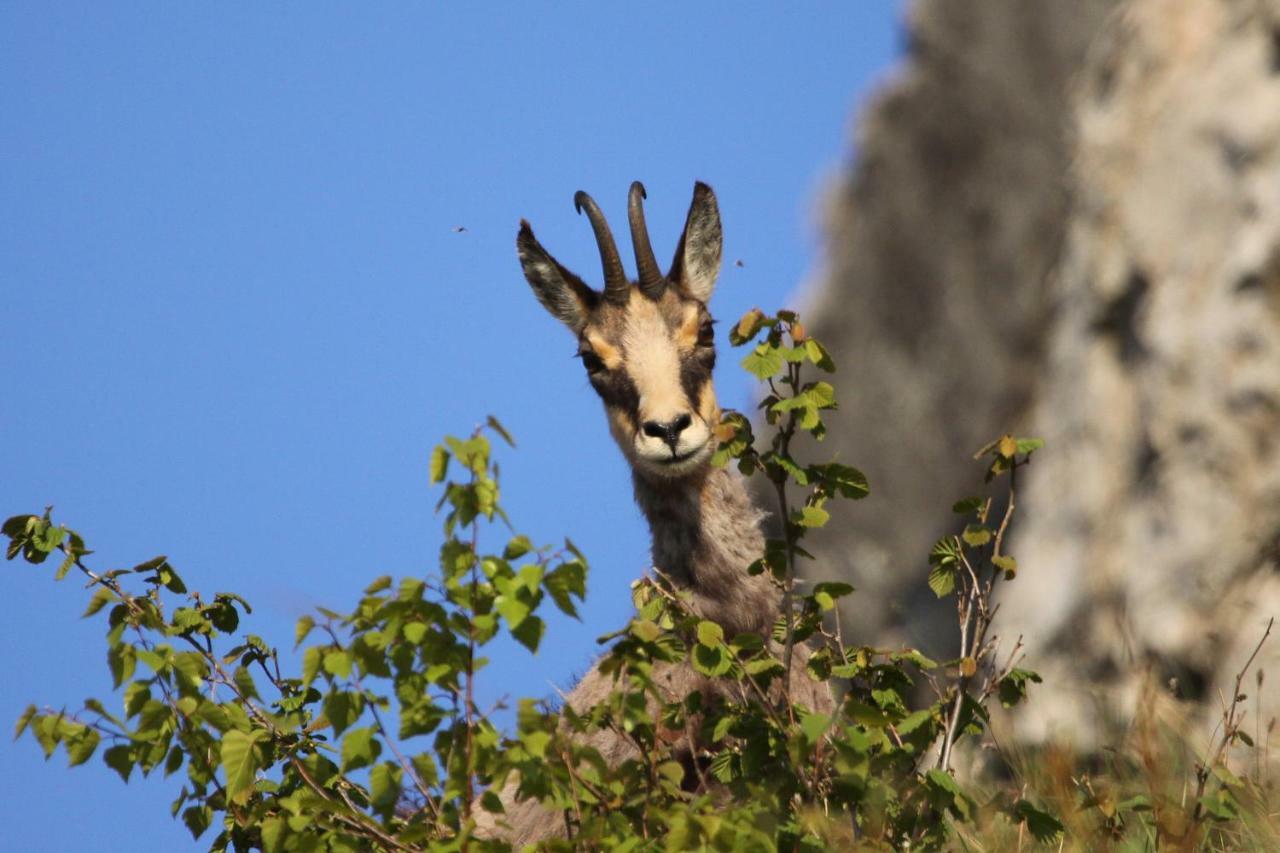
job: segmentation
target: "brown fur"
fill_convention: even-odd
[[[606,405],[610,429],[632,467],[635,497],[652,530],[652,564],[683,595],[685,606],[698,617],[718,622],[728,638],[746,632],[767,637],[780,612],[781,594],[764,575],[751,576],[746,568],[763,554],[762,514],[752,503],[739,474],[710,466],[711,429],[720,416],[710,376],[714,346],[699,340],[699,329],[710,319],[705,306],[719,268],[721,231],[714,193],[699,183],[666,285],[660,294],[633,286],[629,293],[596,294],[550,256],[523,223],[518,245],[524,271],[540,301],[579,336],[580,346],[603,363],[590,378]],[[564,817],[533,800],[515,801],[516,781],[502,790],[505,818],[477,810],[482,835],[500,835],[518,845],[565,835]],[[709,679],[685,664],[655,668],[655,678],[673,700],[700,690],[706,698],[742,699],[732,681]],[[668,465],[644,438],[644,423],[669,422],[684,414],[691,422],[681,435],[707,436],[684,463]],[[789,689],[792,702],[828,714],[836,706],[826,684],[814,682],[803,673],[809,650],[798,647]],[[565,699],[570,707],[583,711],[605,700],[614,687],[612,679],[593,668]],[[589,741],[614,765],[636,754],[632,743],[609,730],[592,734]],[[613,248],[605,225],[602,258]]]

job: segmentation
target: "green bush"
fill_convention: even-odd
[[[798,583],[805,538],[827,523],[836,504],[868,495],[864,475],[845,464],[794,458],[792,440],[803,431],[821,440],[835,390],[818,376],[836,368],[824,346],[807,335],[795,314],[752,311],[730,331],[732,344],[750,347],[741,365],[766,384],[759,440],[748,417],[730,411],[717,429],[717,463],[769,481],[785,524],[750,570],[773,578],[785,602],[770,646],[754,635],[727,637],[718,624],[693,618],[660,574],[634,585],[636,615],[623,630],[605,637],[599,668],[615,680],[608,699],[588,710],[520,700],[514,731],[501,731],[473,701],[488,645],[504,631],[532,652],[544,641],[546,603],[574,617],[586,593],[587,559],[572,545],[540,546],[513,532],[503,508],[491,438],[512,443],[496,419],[465,438],[447,438],[429,457],[446,539],[431,577],[378,578],[349,612],[323,610],[298,622],[301,672],[285,673],[276,650],[240,626],[251,607],[239,594],[190,592],[165,556],[122,570],[98,571],[81,535],[43,515],[17,515],[4,523],[9,559],[56,560],[55,580],[80,571],[93,589],[85,615],[104,618],[115,701],[88,700],[80,711],[28,708],[17,724],[52,755],[61,745],[73,767],[98,753],[124,779],[161,769],[179,789],[171,811],[214,850],[508,849],[507,843],[475,834],[478,810],[500,814],[506,789],[562,815],[567,838],[548,847],[599,849],[825,850],[834,848],[935,849],[959,844],[1003,848],[1034,844],[1230,846],[1270,838],[1264,773],[1241,779],[1227,767],[1228,746],[1252,745],[1232,701],[1220,737],[1197,763],[1184,763],[1180,801],[1175,779],[1114,768],[1091,776],[1065,760],[996,749],[989,771],[959,782],[952,771],[958,749],[991,741],[992,711],[1021,703],[1040,676],[1019,667],[1018,644],[1002,649],[990,633],[996,588],[1020,573],[1005,544],[1016,504],[1017,477],[1041,443],[1005,435],[979,451],[980,470],[1002,492],[955,502],[956,532],[935,544],[920,582],[956,604],[957,658],[936,663],[914,650],[848,646],[839,627],[839,599],[854,592],[847,583]],[[655,667],[682,663],[733,686],[714,701],[696,692],[670,702],[654,685]],[[796,705],[786,694],[791,670],[830,685],[840,699],[834,716]],[[633,743],[638,757],[611,765],[592,745],[592,734],[606,730]]]

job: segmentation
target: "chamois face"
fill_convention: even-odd
[[[634,287],[626,306],[601,305],[579,335],[579,353],[591,384],[604,402],[613,436],[632,465],[661,476],[678,476],[703,465],[709,460],[712,450],[711,427],[720,419],[711,377],[715,356],[711,319],[704,304],[668,288],[658,300],[650,299]]]
[[[714,448],[711,429],[720,417],[711,378],[715,355],[712,321],[706,306],[719,267],[721,235],[716,199],[708,186],[698,183],[670,273],[662,276],[653,260],[640,204],[645,191],[637,182],[631,189],[630,220],[641,279],[633,284],[625,279],[609,229],[593,200],[581,192],[575,200],[591,219],[600,247],[606,282],[603,293],[590,288],[547,253],[536,240],[525,222],[516,241],[524,272],[540,301],[578,336],[578,354],[591,385],[603,401],[614,438],[633,467],[649,479],[680,478],[706,467]]]

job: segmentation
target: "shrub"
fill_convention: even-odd
[[[792,440],[803,431],[821,440],[836,394],[819,375],[836,365],[793,313],[752,311],[731,330],[731,343],[749,348],[741,364],[765,384],[760,439],[747,416],[729,411],[718,428],[716,462],[769,481],[783,529],[751,568],[779,585],[785,603],[770,646],[757,636],[726,636],[718,624],[693,618],[660,573],[634,585],[635,616],[625,628],[604,638],[599,667],[615,679],[607,700],[580,712],[545,701],[519,700],[514,731],[503,732],[473,700],[489,644],[504,631],[532,652],[544,641],[546,603],[574,617],[585,593],[588,562],[569,540],[553,548],[512,533],[503,508],[493,441],[512,442],[495,418],[466,438],[448,437],[429,457],[445,536],[436,573],[429,577],[378,578],[348,612],[321,610],[297,623],[302,671],[285,672],[276,649],[241,628],[250,604],[238,594],[190,592],[167,557],[157,557],[129,569],[99,571],[81,535],[43,515],[16,515],[3,524],[10,559],[56,560],[55,579],[82,572],[93,589],[85,615],[104,619],[115,702],[88,700],[80,710],[28,708],[17,724],[51,755],[61,746],[73,767],[100,755],[127,782],[134,772],[178,774],[172,811],[213,850],[505,849],[504,842],[475,835],[477,811],[501,812],[504,785],[562,814],[568,839],[549,846],[615,849],[827,850],[835,847],[934,848],[983,838],[998,846],[1063,842],[1065,830],[1079,844],[1175,841],[1218,845],[1267,836],[1263,772],[1242,780],[1227,767],[1228,746],[1252,744],[1239,716],[1240,694],[1230,703],[1220,739],[1182,777],[1195,794],[1175,803],[1165,784],[1133,773],[1083,774],[1029,753],[995,752],[1002,772],[960,782],[952,772],[957,750],[990,738],[992,711],[1021,703],[1040,676],[1020,667],[1019,642],[1003,649],[991,633],[995,591],[1020,573],[1005,544],[1016,506],[1018,473],[1041,447],[1037,440],[1002,436],[977,452],[986,481],[1003,491],[956,501],[957,530],[934,545],[921,581],[956,605],[957,657],[938,663],[911,649],[848,645],[839,626],[839,599],[854,592],[845,582],[801,583],[805,538],[828,523],[836,504],[868,495],[866,477],[846,464],[795,459]],[[707,677],[729,681],[740,701],[710,700],[696,692],[669,702],[653,684],[654,667],[685,662]],[[802,666],[806,678],[831,683],[840,697],[838,712],[829,716],[788,701],[789,672]],[[640,757],[611,765],[591,744],[590,734],[606,728],[635,743]]]

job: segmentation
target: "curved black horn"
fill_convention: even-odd
[[[630,187],[628,207],[628,214],[641,291],[650,298],[657,298],[661,296],[666,286],[666,281],[657,264],[650,242],[641,201],[647,196],[644,187],[639,181],[634,181]]]
[[[596,202],[585,192],[580,190],[574,196],[575,209],[581,214],[584,210],[593,228],[599,250],[604,276],[604,297],[610,301],[623,304],[627,301],[629,286],[612,233],[602,212]]]

